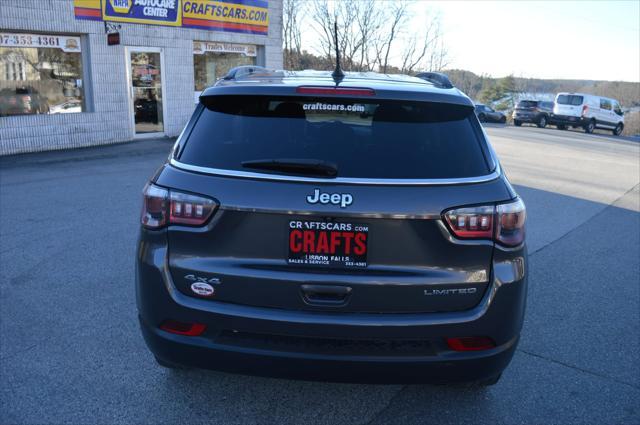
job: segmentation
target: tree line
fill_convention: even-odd
[[[498,102],[495,106],[499,109],[508,109],[512,107],[514,100],[523,95],[538,97],[544,94],[563,92],[581,92],[613,98],[617,100],[625,107],[640,107],[640,83],[615,81],[577,80],[525,78],[511,75],[497,79],[486,75],[480,75],[464,70],[452,69],[445,71],[455,86],[464,92],[473,99],[490,104]]]

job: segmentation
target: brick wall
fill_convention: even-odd
[[[117,143],[130,140],[134,135],[133,123],[130,113],[126,64],[125,46],[162,48],[164,52],[164,67],[162,71],[165,87],[166,114],[164,118],[165,134],[177,137],[194,109],[194,86],[192,40],[253,44],[260,46],[264,53],[265,66],[272,68],[282,68],[282,41],[281,37],[282,11],[282,0],[269,0],[270,27],[268,36],[250,35],[212,31],[133,24],[121,24],[121,45],[108,47],[103,22],[75,20],[72,0],[0,0],[0,31],[24,31],[80,34],[83,38],[83,50],[88,51],[89,63],[84,62],[83,67],[90,67],[90,81],[85,81],[85,90],[91,90],[93,95],[93,111],[71,114],[35,115],[0,117],[0,155]]]

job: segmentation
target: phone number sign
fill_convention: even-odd
[[[66,52],[80,52],[81,48],[80,37],[38,34],[10,33],[0,32],[0,47],[20,47],[25,48],[29,47],[40,48],[54,48],[62,50]]]

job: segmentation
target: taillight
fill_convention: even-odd
[[[525,237],[526,208],[522,200],[518,198],[513,202],[505,204],[498,204],[496,207],[496,232],[495,237],[497,242],[501,243],[508,246],[516,246],[523,242]]]
[[[179,192],[159,187],[152,184],[147,184],[144,189],[143,194],[144,199],[141,220],[143,226],[150,229],[158,229],[171,224],[176,224],[192,226],[200,226],[204,225],[216,210],[219,205],[213,200],[206,197]]]
[[[305,86],[301,86],[296,88],[296,93],[303,94],[331,95],[342,95],[365,96],[374,96],[376,92],[372,89],[366,88],[332,87],[321,87]]]
[[[516,246],[522,243],[525,237],[525,231],[526,209],[524,203],[519,198],[511,202],[490,206],[465,207],[447,211],[444,215],[445,220],[449,228],[455,237],[462,239],[488,239],[507,246]]]
[[[183,224],[195,226],[200,226],[206,223],[209,218],[217,208],[217,203],[211,199],[204,197],[172,191],[171,190],[169,195],[170,201],[170,211],[169,224]]]
[[[169,191],[168,190],[148,183],[143,190],[143,205],[141,219],[142,226],[152,229],[157,229],[165,226],[168,221],[168,213],[167,215]]]
[[[482,336],[483,337],[470,337],[448,338],[446,340],[448,346],[451,350],[456,351],[479,351],[491,349],[495,347],[496,345],[494,341],[491,338]]]
[[[465,239],[467,238],[482,239],[491,239],[493,235],[494,206],[482,206],[477,207],[461,208],[449,211],[445,215],[446,220],[450,228],[457,237]]]
[[[583,105],[582,111],[582,115],[583,117],[587,114],[588,110],[588,106],[587,105]]]

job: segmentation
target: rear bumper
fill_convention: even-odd
[[[579,126],[583,126],[586,122],[584,118],[580,117],[560,115],[553,114],[552,120],[554,124],[564,125]]]
[[[510,362],[518,341],[518,336],[502,346],[490,350],[479,352],[456,353],[452,357],[440,356],[413,356],[409,357],[355,356],[286,352],[249,347],[241,347],[219,344],[207,337],[189,337],[171,334],[149,325],[141,319],[140,323],[143,335],[149,349],[158,357],[166,361],[187,366],[250,375],[294,379],[337,382],[378,383],[390,384],[467,382],[489,378],[502,372]]]
[[[538,123],[543,115],[544,114],[527,114],[515,113],[512,115],[512,119],[515,120],[525,123]],[[549,123],[549,119],[547,116],[547,120]]]
[[[145,237],[138,250],[136,295],[142,332],[149,348],[155,356],[167,361],[184,365],[245,374],[325,381],[383,383],[464,382],[489,378],[501,372],[509,363],[517,345],[524,315],[527,286],[526,273],[526,248],[507,252],[496,250],[492,273],[492,282],[478,305],[470,310],[444,313],[376,314],[296,311],[246,306],[189,297],[176,289],[166,268],[166,245],[153,237]],[[488,336],[496,342],[496,347],[485,351],[455,352],[446,347],[445,337]],[[208,330],[199,337],[176,335],[159,329],[159,325],[167,319],[205,324]],[[329,350],[317,341],[351,341],[367,348]],[[400,345],[407,347],[406,341],[419,341],[418,347],[403,351],[399,349],[385,350],[390,341],[403,341]],[[259,337],[234,339],[233,335],[255,335]],[[306,346],[299,341],[310,341]],[[378,341],[383,341],[381,350]]]

